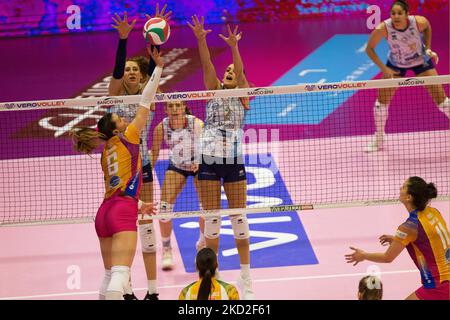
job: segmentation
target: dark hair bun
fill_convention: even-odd
[[[394,5],[398,4],[401,5],[403,9],[407,12],[409,12],[409,6],[407,1],[405,0],[396,0],[395,2],[394,0],[394,4],[393,2],[391,9]]]
[[[428,185],[427,183],[428,197],[430,199],[432,199],[437,197],[437,190],[434,184],[433,183],[429,183]]]

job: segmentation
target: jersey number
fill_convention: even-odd
[[[117,174],[118,172],[117,152],[114,150],[116,150],[116,146],[113,146],[113,147],[107,150],[107,162],[108,172],[109,176],[113,176]]]

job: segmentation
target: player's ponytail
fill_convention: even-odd
[[[358,291],[359,295],[359,300],[380,300],[382,299],[383,291],[383,287],[381,282],[379,278],[375,276],[365,276],[360,280],[359,285]]]
[[[413,198],[413,204],[419,211],[423,211],[428,204],[429,200],[437,197],[437,189],[433,183],[426,183],[424,179],[414,176],[408,179],[407,187],[407,191]]]
[[[212,249],[208,248],[202,248],[198,253],[196,257],[196,266],[198,270],[200,279],[202,278],[197,298],[197,300],[209,300],[210,295],[213,288],[212,281],[212,277],[214,277],[217,266],[217,257],[215,253]]]
[[[89,154],[93,151],[99,146],[100,140],[106,141],[114,136],[114,130],[116,129],[116,125],[112,120],[112,113],[108,113],[100,119],[97,125],[96,129],[86,127],[78,128],[71,130],[70,135],[72,137],[74,145],[74,149],[79,152]]]
[[[434,184],[433,183],[429,183],[428,185],[427,183],[428,199],[432,199],[437,197],[437,190]]]

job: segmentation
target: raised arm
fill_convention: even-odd
[[[161,121],[155,128],[153,133],[152,142],[152,166],[154,167],[156,164],[157,160],[159,156],[160,149],[163,139],[163,126]]]
[[[143,91],[141,98],[140,105],[138,109],[135,117],[132,122],[132,123],[140,133],[145,126],[150,112],[150,108],[158,87],[164,63],[162,58],[159,53],[156,49],[153,50],[152,57],[156,63],[156,67],[152,75],[146,85]]]
[[[203,68],[204,84],[207,90],[214,90],[219,88],[220,82],[217,77],[215,69],[213,64],[211,60],[210,53],[207,44],[206,39],[206,35],[212,31],[211,29],[205,30],[204,27],[204,17],[201,17],[201,22],[196,15],[192,17],[192,24],[187,22],[188,26],[190,27],[198,41],[198,46],[202,68]]]
[[[112,18],[115,24],[111,26],[118,31],[119,35],[119,42],[116,54],[115,67],[114,66],[113,76],[110,82],[108,90],[110,95],[119,95],[122,85],[125,67],[126,61],[126,51],[127,39],[130,32],[134,26],[136,19],[133,20],[131,24],[128,24],[127,18],[127,14],[125,11],[123,21],[121,18],[116,12],[115,17],[117,18]]]
[[[236,75],[237,84],[239,88],[248,88],[249,86],[248,82],[245,75],[244,70],[243,62],[240,54],[238,46],[238,42],[242,37],[242,32],[238,33],[238,26],[236,26],[232,32],[230,27],[231,26],[227,25],[228,33],[228,38],[221,34],[219,36],[230,46],[232,53],[233,63],[234,67],[234,71]]]
[[[167,8],[167,4],[165,4],[161,10],[160,12],[159,8],[159,4],[157,2],[154,16],[153,16],[146,14],[146,18],[149,19],[158,17],[163,19],[168,22],[169,22],[171,17],[172,11],[165,12],[166,8]],[[152,76],[151,75],[156,66],[155,62],[154,61],[151,56],[151,53],[155,47],[159,53],[160,49],[160,45],[150,45],[150,47],[147,47],[148,52],[150,56],[149,61],[149,63],[147,71],[148,76]]]

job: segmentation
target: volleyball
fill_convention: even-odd
[[[156,17],[157,18],[152,18],[147,21],[144,26],[143,31],[143,35],[146,41],[154,45],[161,45],[165,43],[169,39],[170,35],[170,27],[168,23],[164,19]]]

